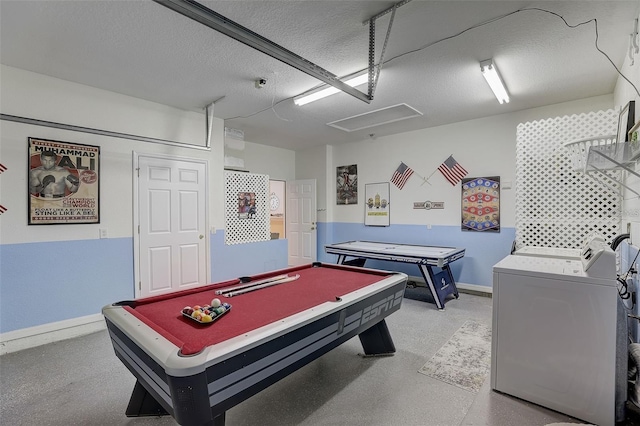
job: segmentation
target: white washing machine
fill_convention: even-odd
[[[604,242],[604,238],[599,235],[592,235],[584,239],[581,249],[562,248],[533,246],[525,246],[516,250],[513,254],[518,255],[544,257],[575,260],[580,260],[583,251],[588,249],[592,242],[597,241]]]
[[[626,334],[617,330],[618,319],[621,314],[625,326],[624,312],[619,311],[614,251],[603,242],[594,241],[583,251],[581,260],[575,260],[517,255],[509,255],[493,267],[493,324],[491,385],[493,389],[601,426],[613,425],[624,418],[624,402],[626,398],[626,375],[627,363]]]

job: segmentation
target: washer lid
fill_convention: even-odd
[[[574,281],[593,284],[612,286],[617,286],[616,276],[606,279],[589,276],[584,270],[582,261],[578,260],[559,259],[529,256],[515,255],[509,255],[493,266],[493,273],[503,273],[517,275],[523,275],[551,279]]]
[[[579,260],[581,257],[581,249],[560,248],[548,247],[526,246],[517,250],[514,254],[518,255],[531,256],[555,258],[565,259],[572,260]]]

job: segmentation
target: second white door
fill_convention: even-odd
[[[288,241],[288,264],[291,266],[306,264],[317,261],[317,256],[316,189],[316,180],[299,180],[287,182],[286,225],[286,233]]]

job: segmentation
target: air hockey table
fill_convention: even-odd
[[[226,411],[355,336],[359,337],[365,356],[389,355],[395,352],[395,347],[385,321],[386,317],[400,309],[407,279],[407,274],[315,262],[313,264],[294,267],[162,295],[110,304],[102,310],[116,355],[137,379],[126,413],[130,417],[171,414],[180,425],[224,425]],[[216,321],[201,323],[183,312],[186,306],[203,305],[214,298],[230,306]],[[227,292],[248,285],[249,292],[238,294]]]
[[[350,241],[325,246],[326,253],[338,255],[337,264],[346,264],[348,256],[365,260],[370,259],[405,263],[417,265],[438,309],[443,311],[446,297],[452,293],[457,299],[459,295],[449,264],[464,257],[465,249],[461,248],[400,244],[364,241]],[[434,272],[433,267],[440,268],[439,272]]]

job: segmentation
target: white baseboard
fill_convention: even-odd
[[[492,297],[492,287],[484,286],[473,284],[460,283],[456,283],[456,286],[460,292],[465,293],[476,294],[483,295],[488,297]]]
[[[106,328],[106,324],[102,314],[95,314],[87,316],[56,322],[41,325],[13,331],[0,334],[0,355],[2,355],[54,342],[68,339],[99,331]]]
[[[492,287],[473,284],[459,283],[455,283],[456,286],[461,293],[467,293],[479,295],[488,297],[492,297]],[[413,276],[409,276],[409,280],[417,283],[421,286],[426,286],[426,283],[422,277]]]

